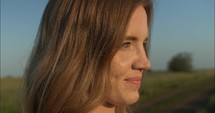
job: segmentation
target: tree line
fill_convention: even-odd
[[[179,53],[172,57],[173,58],[169,61],[168,65],[168,69],[169,71],[178,72],[188,72],[192,71],[192,54],[188,52],[181,52],[183,53]]]

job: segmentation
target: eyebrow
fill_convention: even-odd
[[[125,40],[133,41],[137,41],[138,39],[138,37],[134,36],[126,36]],[[148,41],[149,37],[148,39],[148,35],[144,40],[144,41]]]

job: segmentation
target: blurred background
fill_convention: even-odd
[[[154,0],[154,16],[151,39],[150,59],[152,63],[152,69],[144,77],[142,87],[140,90],[140,99],[138,103],[132,106],[135,113],[214,113],[215,100],[214,77],[214,6],[214,0]],[[20,97],[23,80],[22,78],[24,69],[35,39],[43,11],[47,3],[47,0],[1,0],[1,68],[0,72],[1,78],[1,113],[21,113]]]

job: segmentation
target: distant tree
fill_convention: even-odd
[[[192,57],[191,53],[185,52],[181,53],[179,53],[174,56],[173,57],[170,61],[168,65],[168,69],[169,71],[180,72],[187,72],[192,71]]]

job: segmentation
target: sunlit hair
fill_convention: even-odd
[[[148,26],[150,26],[152,4],[150,0],[49,0],[43,15],[38,33],[25,73],[25,78],[24,113],[86,113],[92,110],[100,104],[104,103],[110,86],[109,77],[110,64],[113,57],[122,44],[131,15],[137,6],[142,5],[146,10],[148,17]],[[127,106],[116,106],[116,113],[126,113]]]

